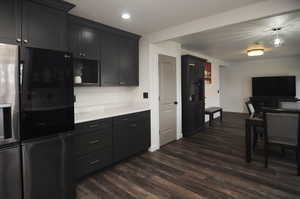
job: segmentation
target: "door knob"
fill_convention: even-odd
[[[24,42],[26,45],[28,42],[28,40],[25,39]]]
[[[19,43],[21,42],[21,38],[17,38],[16,40],[18,44]]]

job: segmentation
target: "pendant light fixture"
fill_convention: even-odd
[[[275,48],[281,47],[283,43],[283,39],[279,36],[279,32],[283,29],[280,27],[276,28],[273,28],[272,30],[274,35],[273,44]]]

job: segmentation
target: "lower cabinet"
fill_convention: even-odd
[[[150,117],[149,112],[141,112],[143,113],[138,113],[114,118],[114,161],[116,162],[126,158],[141,151],[145,150],[150,147],[150,121],[149,123]]]
[[[112,118],[77,124],[75,128],[74,137],[73,153],[75,158],[75,170],[74,174],[76,179],[80,179],[92,173],[100,170],[112,164],[127,158],[133,155],[148,149],[150,146],[150,111],[146,111]]]

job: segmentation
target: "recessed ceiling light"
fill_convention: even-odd
[[[123,13],[122,16],[122,18],[127,20],[131,18],[131,15],[128,13]]]

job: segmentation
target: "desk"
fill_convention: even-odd
[[[263,119],[256,117],[248,117],[250,118],[246,119],[246,133],[245,137],[246,149],[246,162],[251,162],[252,150],[252,136],[253,128],[256,127],[262,127],[264,126],[264,122]]]

